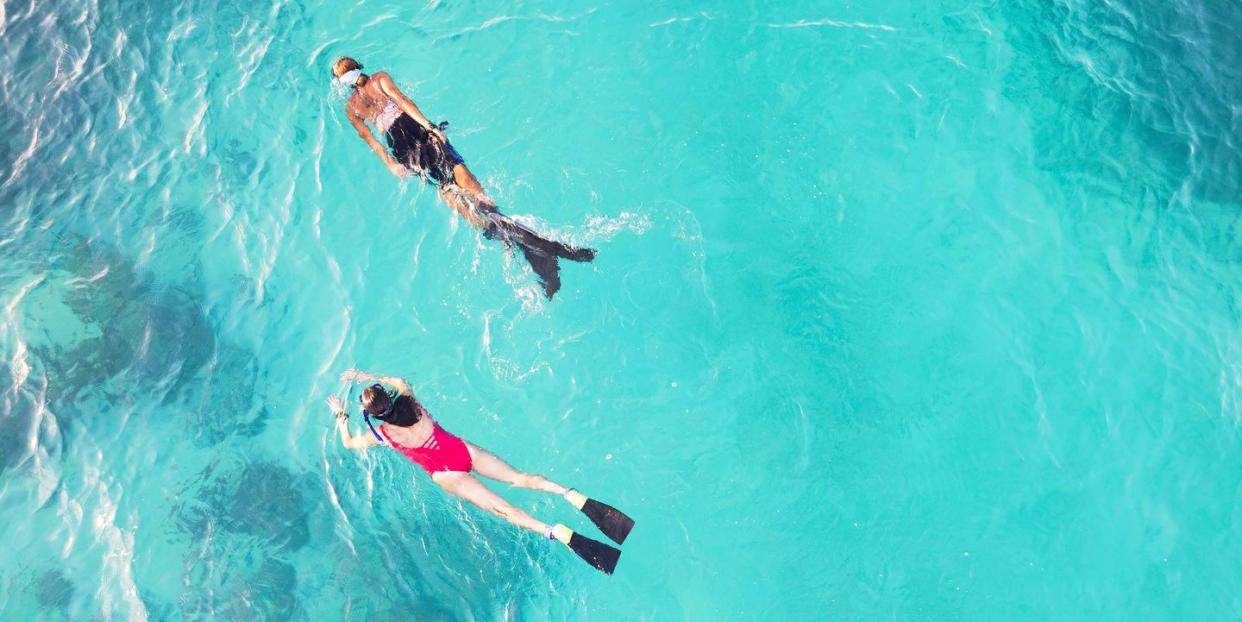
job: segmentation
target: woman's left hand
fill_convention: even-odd
[[[447,139],[445,135],[441,129],[434,127],[429,128],[429,133],[442,143],[447,143]]]

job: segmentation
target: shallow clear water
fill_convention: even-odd
[[[1241,9],[1214,2],[836,3],[507,3],[506,8],[389,2],[322,8],[293,3],[90,4],[25,0],[0,4],[0,353],[0,617],[7,619],[605,619],[1221,619],[1241,617],[1242,361],[1240,209]],[[324,400],[349,366],[405,376],[447,429],[627,510],[638,522],[614,577],[598,574],[563,550],[450,500],[395,452],[347,453],[334,442]],[[390,72],[433,119],[450,118],[452,140],[503,207],[566,239],[601,249],[594,264],[563,266],[564,290],[549,304],[524,265],[465,225],[416,183],[393,179],[346,124],[327,67],[341,53]],[[596,533],[561,501],[505,491],[533,514]]]

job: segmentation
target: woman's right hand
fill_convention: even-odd
[[[343,401],[339,397],[334,395],[325,400],[328,407],[330,408],[334,415],[340,413],[344,412],[345,409]]]
[[[389,170],[396,176],[400,178],[404,178],[410,174],[409,169],[394,159],[390,158],[386,160],[386,164]]]

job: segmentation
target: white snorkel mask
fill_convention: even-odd
[[[346,72],[337,78],[339,83],[347,87],[354,87],[362,74],[361,69],[354,69]]]

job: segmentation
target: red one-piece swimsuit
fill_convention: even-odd
[[[472,471],[472,460],[466,444],[458,437],[445,430],[437,423],[433,422],[433,432],[425,442],[417,447],[407,447],[396,442],[388,434],[385,426],[380,426],[380,431],[390,445],[431,474],[444,471],[467,472]]]

